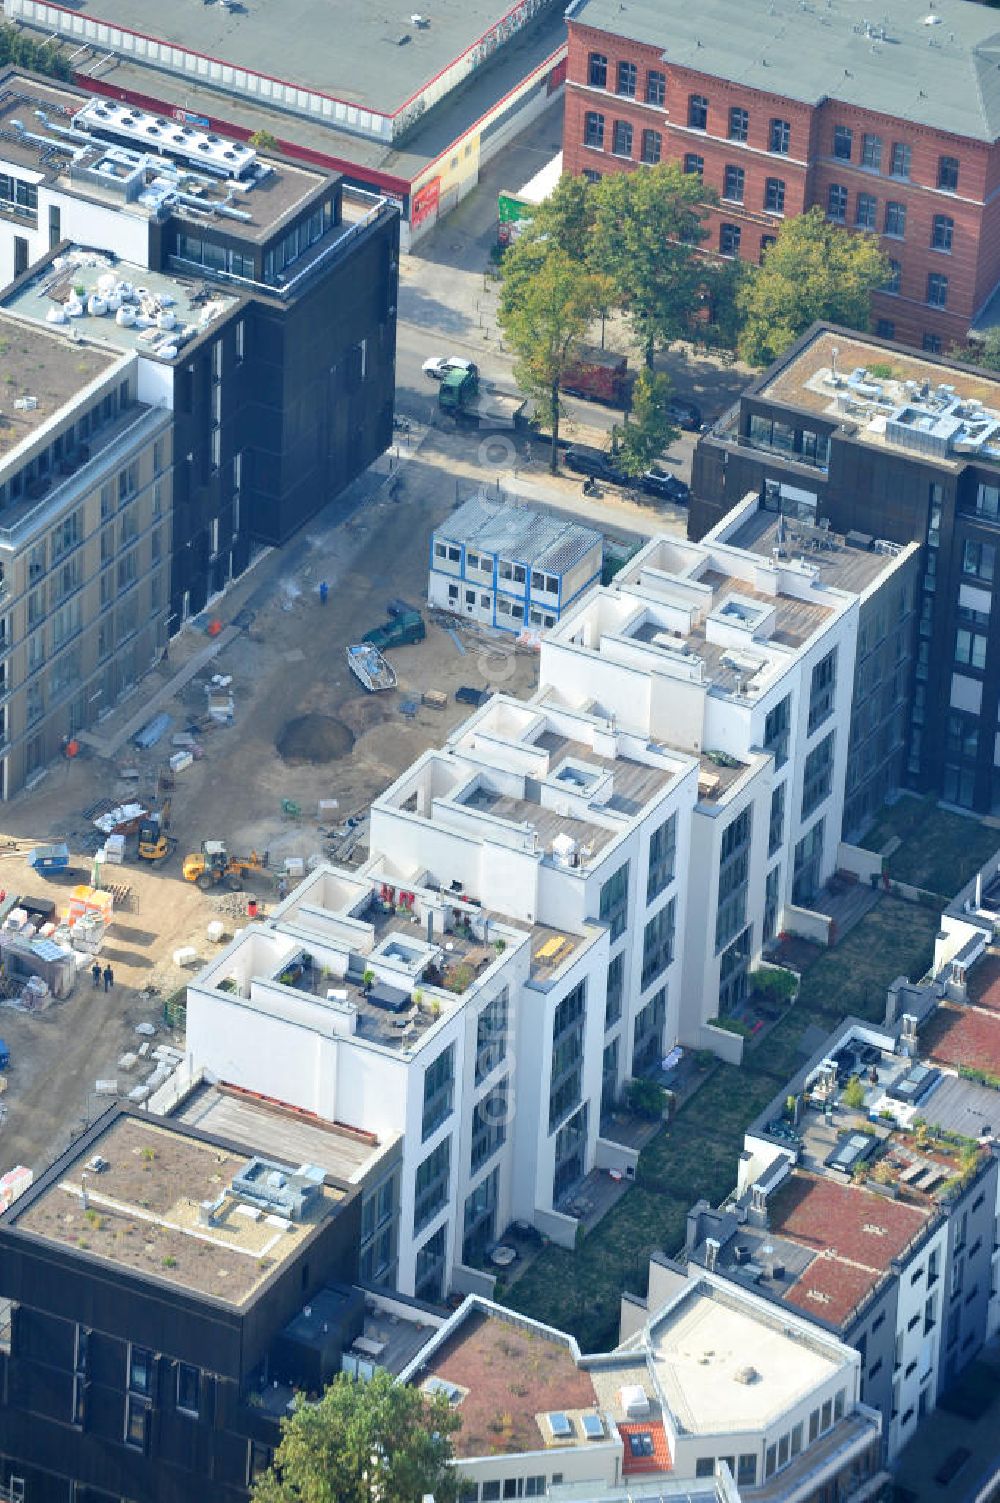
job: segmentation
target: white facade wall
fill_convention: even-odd
[[[7,286],[15,277],[15,236],[27,242],[28,266],[32,265],[60,241],[68,240],[80,246],[114,252],[121,259],[142,267],[149,266],[149,218],[143,213],[129,213],[125,204],[103,204],[79,197],[45,181],[46,174],[30,170],[20,163],[11,163],[0,156],[0,172],[37,187],[37,213],[4,220],[0,240],[0,286]],[[29,130],[35,122],[27,119],[24,123]]]
[[[935,1407],[943,1333],[947,1319],[948,1291],[947,1266],[948,1222],[944,1219],[940,1226],[901,1267],[897,1278],[896,1345],[894,1369],[899,1369],[894,1384],[893,1417],[887,1435],[887,1453],[890,1462],[913,1436],[919,1419]],[[929,1298],[934,1304],[932,1329],[925,1332],[925,1308]],[[933,1258],[938,1276],[928,1291],[928,1269]]]

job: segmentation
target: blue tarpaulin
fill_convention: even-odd
[[[139,749],[149,749],[157,743],[170,725],[170,716],[165,712],[159,714],[152,719],[133,736],[133,742]]]

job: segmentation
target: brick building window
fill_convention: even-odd
[[[666,74],[659,70],[651,69],[647,71],[645,98],[646,103],[658,106],[663,106],[665,102],[666,84]]]
[[[900,239],[904,238],[906,225],[906,204],[896,201],[888,201],[885,209],[884,232],[887,236]]]
[[[704,95],[691,95],[688,101],[688,126],[694,129],[705,130],[707,126],[708,100]]]
[[[759,257],[758,258],[758,263],[763,264],[764,259],[768,251],[776,242],[776,237],[773,235],[766,234],[761,236]]]
[[[613,128],[613,141],[612,150],[615,155],[631,158],[633,143],[633,127],[630,122],[615,120]]]
[[[585,116],[584,144],[590,147],[603,150],[604,142],[605,119],[604,115],[598,112],[587,112]]]
[[[608,58],[602,54],[593,52],[588,55],[588,82],[592,87],[606,88]]]
[[[785,180],[774,178],[767,178],[765,186],[764,207],[767,212],[778,214],[783,214],[785,205]]]
[[[843,125],[838,125],[834,127],[833,150],[834,157],[841,160],[851,160],[853,143],[853,132],[851,128]]]
[[[827,214],[829,219],[841,223],[845,221],[847,212],[848,200],[848,191],[846,187],[840,184],[830,184],[828,190]]]
[[[689,175],[696,175],[702,178],[704,173],[704,160],[702,156],[695,154],[686,154],[684,158],[683,171]]]
[[[584,168],[582,175],[587,182],[592,184],[600,181],[602,176],[600,172],[591,168]]]
[[[876,229],[877,200],[874,195],[866,193],[858,193],[856,201],[855,224],[858,229],[872,230]]]
[[[948,277],[940,273],[933,272],[928,275],[926,301],[930,306],[943,309],[947,306],[948,292]]]
[[[902,267],[898,260],[890,259],[888,263],[889,269],[889,274],[881,290],[885,292],[895,294],[899,293]]]
[[[788,121],[775,118],[770,121],[769,142],[769,149],[772,153],[787,154],[790,149],[790,137],[791,127]]]
[[[953,245],[954,221],[949,215],[935,215],[933,219],[931,242],[931,247],[936,250],[951,253]]]
[[[951,156],[939,156],[937,183],[938,188],[948,191],[957,191],[959,180],[959,160]]]
[[[637,83],[637,68],[635,63],[630,61],[619,61],[617,69],[617,94],[624,97],[635,98]]]
[[[861,165],[870,170],[879,171],[881,166],[882,140],[880,136],[864,132],[862,140]]]
[[[922,348],[925,352],[933,354],[940,354],[942,347],[940,336],[932,333],[924,333],[922,340]]]
[[[745,169],[728,163],[724,170],[724,178],[722,198],[730,202],[743,203],[744,199],[745,177]]]
[[[722,256],[733,258],[739,256],[741,237],[741,226],[730,223],[724,223],[720,225],[719,238],[719,249]]]
[[[731,107],[729,111],[729,124],[728,135],[730,140],[741,142],[746,142],[748,138],[749,120],[749,115],[746,109],[739,107]]]
[[[876,333],[877,337],[889,340],[895,339],[895,325],[893,321],[885,319],[878,319],[876,325]]]
[[[642,148],[641,159],[645,164],[654,165],[660,162],[662,150],[662,135],[655,130],[647,129],[642,132]]]
[[[899,179],[908,180],[910,176],[911,158],[911,148],[908,144],[900,142],[894,142],[891,149],[890,166],[890,176]]]

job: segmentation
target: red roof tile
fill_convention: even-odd
[[[882,1274],[866,1268],[859,1268],[838,1257],[816,1257],[784,1297],[786,1302],[796,1306],[812,1318],[820,1319],[836,1327],[840,1327],[879,1281]]]
[[[658,1421],[631,1421],[626,1423],[618,1422],[617,1427],[624,1444],[622,1470],[624,1475],[648,1473],[662,1473],[672,1471],[672,1460],[663,1424]],[[634,1434],[649,1434],[653,1443],[653,1454],[648,1456],[634,1456],[629,1441],[629,1436]]]
[[[1000,1077],[1000,1016],[973,1007],[941,1003],[919,1035],[921,1052],[930,1058],[952,1066],[969,1065]]]
[[[855,1185],[841,1183],[796,1171],[768,1201],[769,1224],[776,1233],[793,1239],[806,1246],[833,1253],[851,1263],[877,1271],[885,1271],[927,1223],[929,1211],[892,1200]]]

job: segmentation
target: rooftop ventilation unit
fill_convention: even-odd
[[[650,1400],[641,1384],[624,1385],[620,1391],[620,1401],[624,1412],[628,1418],[642,1418],[648,1416],[650,1412]]]

